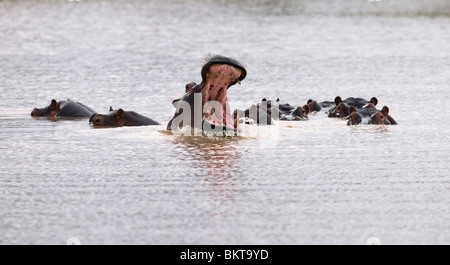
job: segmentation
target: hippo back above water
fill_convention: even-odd
[[[97,112],[89,107],[81,103],[70,100],[64,101],[57,101],[54,99],[52,99],[51,104],[43,108],[34,108],[30,115],[33,117],[44,117],[71,118],[88,118]]]
[[[95,127],[112,127],[133,126],[161,125],[161,124],[147,117],[133,111],[125,111],[122,109],[114,110],[110,106],[110,112],[106,114],[96,114],[92,115],[89,121]]]

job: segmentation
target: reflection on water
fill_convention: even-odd
[[[356,125],[352,126],[349,126],[349,129],[350,127],[352,131],[357,132],[355,131],[366,133],[371,133],[369,132],[378,133],[385,133],[389,132],[392,127],[391,125],[369,125],[371,126],[363,125]]]
[[[173,141],[177,146],[177,151],[181,152],[183,156],[187,158],[187,160],[191,160],[197,170],[201,171],[200,176],[202,176],[207,183],[212,186],[220,186],[224,189],[228,189],[235,185],[234,181],[235,181],[241,177],[244,170],[240,168],[241,150],[237,150],[236,143],[237,139],[229,138],[230,139],[225,139],[209,137],[190,137],[178,136]]]

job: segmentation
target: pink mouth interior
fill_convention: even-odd
[[[230,114],[228,109],[227,111],[227,90],[230,86],[235,84],[238,80],[241,75],[242,71],[230,65],[226,64],[214,64],[210,66],[210,67],[202,88],[203,105],[209,101],[218,101],[222,106],[222,111],[216,110],[211,113],[205,113],[206,119],[209,123],[222,126],[224,125],[228,125],[233,127],[234,122],[232,120]]]

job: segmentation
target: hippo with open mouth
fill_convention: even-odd
[[[167,130],[175,131],[187,126],[204,131],[210,131],[219,132],[227,131],[236,132],[237,129],[232,118],[227,99],[227,90],[236,83],[240,83],[246,76],[247,72],[243,65],[237,60],[219,55],[211,55],[206,60],[201,70],[201,74],[202,80],[200,84],[191,83],[191,87],[186,87],[186,93],[181,99],[176,102],[176,111],[174,116],[169,122],[167,126]]]

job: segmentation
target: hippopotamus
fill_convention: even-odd
[[[251,123],[255,123],[259,125],[270,125],[274,124],[273,119],[278,120],[285,120],[292,121],[307,120],[308,118],[307,114],[308,110],[304,107],[299,107],[295,108],[288,103],[281,103],[279,98],[275,101],[264,98],[257,105],[253,105],[248,109],[244,111],[240,110],[234,110],[234,116],[235,122],[241,118],[245,117],[245,123],[249,124]]]
[[[58,101],[58,102],[54,99],[52,99],[50,105],[46,107],[42,108],[34,108],[31,113],[31,116],[36,117],[46,117],[69,118],[88,118],[97,112],[85,105],[79,102],[76,102],[69,99],[66,101]]]
[[[297,108],[293,106],[288,103],[281,103],[278,97],[275,103],[271,100],[264,99],[262,99],[263,106],[267,106],[267,112],[269,116],[275,119],[284,120],[294,121],[307,120],[308,118],[307,114],[309,111],[309,107],[305,105],[304,107],[297,107]]]
[[[267,101],[268,106],[269,108],[276,107],[277,107],[279,112],[280,116],[284,114],[284,115],[291,114],[295,109],[296,108],[292,106],[288,103],[280,103],[280,99],[278,97],[274,105],[273,103],[270,99],[268,102],[266,98],[263,98],[262,101]]]
[[[229,88],[237,83],[239,84],[243,81],[247,74],[245,67],[235,59],[219,55],[209,55],[206,59],[204,64],[201,69],[201,75],[202,81],[198,84],[192,83],[186,89],[187,93],[176,103],[176,110],[174,115],[167,125],[167,130],[175,131],[187,126],[204,131],[212,131],[216,132],[225,131],[237,132],[237,128],[235,125],[230,112],[227,97],[227,92]]]
[[[307,115],[310,111],[309,106],[306,105],[302,107],[297,107],[291,114],[291,115],[293,118],[293,120],[308,120],[308,116]]]
[[[251,107],[243,111],[237,109],[233,112],[233,116],[235,127],[239,122],[244,122],[247,124],[269,125],[273,125],[272,113],[272,108],[273,106],[270,101],[268,101],[264,98],[261,102],[256,105],[253,104]],[[245,118],[243,121],[240,119]]]
[[[95,114],[91,116],[89,122],[95,127],[112,127],[133,126],[161,125],[161,124],[149,118],[137,113],[133,111],[125,111],[122,109],[114,110],[111,106],[109,113],[105,114]]]
[[[287,112],[280,109],[280,120],[289,121],[303,121],[308,120],[309,107],[306,105],[302,107],[300,107],[300,106],[296,108],[295,107],[290,111]]]
[[[307,114],[315,112],[320,112],[323,108],[327,108],[332,107],[335,103],[336,102],[328,101],[318,102],[314,100],[310,99],[306,102],[308,103],[303,107],[303,109],[308,110]],[[307,109],[305,108],[306,106],[307,108]]]
[[[236,128],[238,123],[252,124],[265,125],[270,125],[274,124],[272,119],[268,113],[269,111],[265,109],[260,108],[256,105],[252,105],[249,109],[244,110],[244,111],[236,109],[233,113],[234,124]]]
[[[349,108],[350,114],[346,119],[348,119],[347,125],[367,124],[390,125],[396,125],[397,123],[389,114],[389,108],[386,106],[383,107],[381,111],[371,107],[369,108],[356,109],[353,105]]]
[[[329,112],[328,117],[334,118],[337,117],[344,118],[350,115],[349,107],[352,106],[356,108],[354,109],[371,108],[375,108],[378,102],[377,98],[373,97],[372,97],[370,101],[368,101],[362,98],[357,98],[351,97],[344,100],[342,100],[340,96],[337,96],[334,101],[335,105],[335,106],[330,109]]]

